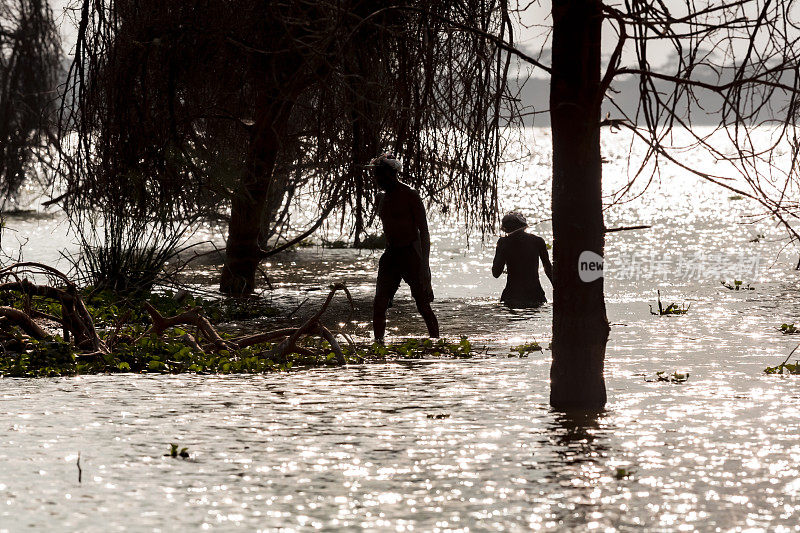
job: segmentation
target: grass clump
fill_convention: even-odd
[[[689,311],[691,304],[685,307],[672,303],[665,307],[663,306],[660,294],[660,290],[657,291],[657,313],[650,304],[650,313],[657,316],[684,315]]]
[[[188,448],[184,447],[179,449],[179,445],[172,443],[170,445],[170,451],[163,455],[166,457],[177,458],[179,457],[187,460],[190,456],[188,452]]]
[[[734,280],[732,284],[725,281],[721,281],[720,284],[729,290],[737,291],[744,290],[754,290],[756,289],[750,285],[752,284],[743,285],[743,280]]]

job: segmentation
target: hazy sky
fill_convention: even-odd
[[[535,56],[540,49],[548,47],[549,30],[552,22],[550,15],[551,4],[550,0],[517,0],[519,5],[526,8],[520,12],[515,40],[518,46]],[[49,0],[53,9],[63,37],[65,50],[69,53],[73,49],[76,33],[76,22],[77,12],[67,7],[80,5],[80,0]],[[686,2],[692,2],[698,10],[711,4],[716,5],[731,3],[721,0],[664,0],[664,3],[674,16],[681,16],[687,14]],[[651,67],[658,68],[664,65],[671,57],[671,48],[667,45],[651,42],[649,53]],[[616,43],[616,31],[610,23],[606,23],[603,32],[603,40],[604,56],[609,57]],[[753,0],[746,12],[750,18],[755,19],[764,0]],[[634,58],[632,47],[628,46],[623,56],[622,64],[630,64]],[[624,9],[624,4],[619,1],[608,1],[607,5]],[[545,65],[549,62],[549,58],[543,57]],[[534,75],[540,74],[535,70],[531,70]],[[744,46],[743,42],[735,46]]]

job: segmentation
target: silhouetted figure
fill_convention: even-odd
[[[549,258],[546,243],[541,237],[526,233],[527,222],[522,214],[513,212],[504,216],[502,220],[501,229],[508,234],[498,240],[492,268],[492,273],[495,278],[499,277],[507,267],[507,283],[500,300],[511,307],[530,307],[540,305],[547,301],[539,279],[538,269],[540,258],[546,275],[552,284],[552,268]]]
[[[430,337],[439,338],[438,322],[430,304],[434,298],[429,263],[430,239],[424,207],[418,192],[398,180],[398,173],[402,167],[401,163],[390,154],[384,154],[370,162],[376,184],[384,191],[378,205],[378,215],[382,221],[386,242],[386,249],[380,257],[373,311],[373,328],[376,341],[383,342],[386,325],[386,312],[402,280],[408,284],[417,307],[425,321]]]

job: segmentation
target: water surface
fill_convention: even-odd
[[[783,232],[768,220],[749,218],[758,208],[667,166],[645,195],[606,211],[607,227],[652,223],[653,229],[608,235],[606,298],[611,329],[606,369],[610,401],[606,412],[592,417],[568,417],[547,407],[549,351],[523,359],[507,357],[513,345],[536,340],[547,347],[552,314],[550,303],[537,310],[511,311],[496,301],[504,283],[489,276],[494,240],[466,239],[461,227],[432,210],[435,307],[446,336],[468,335],[486,355],[469,360],[412,361],[261,376],[154,376],[124,375],[0,381],[0,530],[16,531],[28,527],[87,531],[221,529],[354,530],[639,530],[800,530],[800,419],[798,378],[763,375],[764,366],[778,364],[800,340],[777,331],[782,322],[800,322],[796,249],[784,248]],[[247,325],[256,328],[297,321],[313,311],[331,281],[344,281],[353,292],[357,306],[351,323],[343,301],[333,308],[326,322],[366,339],[378,252],[309,248],[278,256],[267,266],[276,289],[263,294],[287,314],[306,301],[293,318]],[[524,209],[536,231],[550,243],[547,132],[533,134],[532,153],[506,170],[501,207]],[[30,235],[25,258],[53,261],[71,242],[59,217],[23,217],[12,224],[19,235]],[[628,144],[609,136],[604,141],[606,193],[625,184]],[[404,286],[389,317],[389,332],[396,337],[425,334]],[[659,288],[666,301],[692,304],[686,317],[655,317],[649,313]],[[688,371],[685,384],[650,382],[656,371]],[[216,275],[214,264],[198,267],[196,282],[210,287]],[[190,461],[163,457],[172,442],[189,448]],[[754,291],[728,291],[719,284],[737,278],[756,287]],[[82,483],[75,462],[81,453]]]

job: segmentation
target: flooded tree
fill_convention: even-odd
[[[798,214],[796,161],[799,146],[795,131],[800,90],[800,49],[792,16],[793,2],[754,1],[665,4],[661,2],[636,1],[617,6],[593,0],[553,1],[551,88],[550,98],[553,144],[554,308],[550,403],[560,409],[602,409],[607,399],[603,375],[605,349],[609,331],[604,301],[603,278],[581,280],[579,260],[586,251],[602,256],[604,248],[600,127],[627,128],[650,147],[622,194],[628,191],[636,179],[657,175],[661,159],[671,161],[688,172],[758,202],[768,214],[783,224],[793,241],[799,238],[789,221]],[[686,147],[675,145],[672,135],[676,127],[690,132],[694,146],[705,149],[741,180],[739,184],[728,175],[712,175],[674,155]],[[638,80],[639,100],[630,108],[615,99],[614,83],[631,79]],[[602,31],[610,31],[615,45],[604,73],[601,68]],[[714,131],[700,131],[695,125],[699,118],[714,120]],[[765,143],[756,134],[759,128],[769,128]],[[600,115],[603,103],[611,110],[605,118]],[[788,156],[780,152],[789,147]]]
[[[60,39],[53,20],[53,14],[45,0],[8,0],[0,4],[0,196],[4,203],[14,195],[32,173],[37,173],[34,164],[40,157],[45,157],[43,150],[51,141],[54,112],[57,107],[56,88],[60,66]]]
[[[554,300],[551,381],[551,404],[558,408],[602,408],[607,400],[602,366],[609,330],[604,298],[602,277],[585,283],[579,275],[579,261],[583,252],[589,251],[602,256],[604,244],[600,141],[600,69],[602,10],[600,2],[567,1],[553,3],[553,46],[550,97],[553,151],[552,203],[554,248],[553,279]]]

